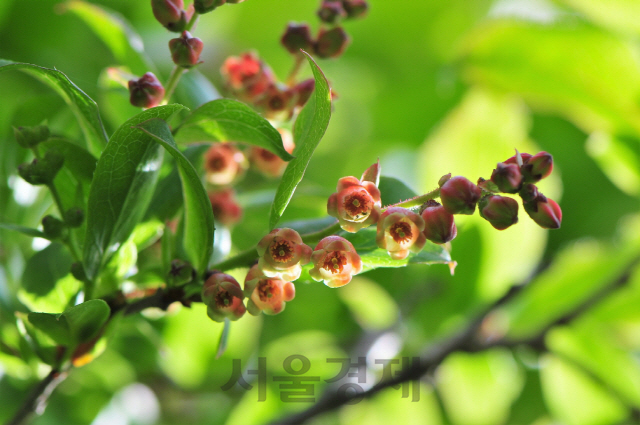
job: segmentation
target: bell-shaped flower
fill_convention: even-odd
[[[282,175],[288,163],[273,153],[263,148],[256,146],[252,146],[249,150],[248,157],[249,161],[253,167],[268,177],[278,177]],[[282,139],[284,149],[289,153],[292,153],[295,146],[291,132],[285,129],[278,129]]]
[[[230,188],[209,192],[208,196],[211,203],[214,219],[223,226],[231,226],[239,222],[242,217],[242,208],[237,202],[235,196],[235,191]]]
[[[284,310],[285,306],[285,302],[290,301],[295,297],[295,286],[290,282],[282,280],[278,278],[265,276],[258,264],[255,264],[249,271],[245,279],[244,290],[245,297],[248,297],[247,308],[248,312],[253,315],[258,315],[261,311],[267,314],[272,315],[277,314]]]
[[[345,239],[339,236],[328,236],[321,240],[317,245],[311,257],[313,267],[309,272],[310,276],[317,281],[322,281],[328,286],[334,288],[346,285],[351,281],[352,276],[362,271],[362,262],[353,245]]]
[[[419,215],[407,209],[399,207],[390,207],[383,212],[378,222],[376,240],[378,246],[383,249],[387,250],[393,259],[403,259],[407,257],[410,251],[417,253],[423,248],[426,242],[426,238],[423,233],[425,226],[424,219]]]
[[[380,216],[381,201],[380,198],[380,192],[375,183],[371,181],[358,180],[356,177],[350,176],[339,179],[337,186],[337,192],[331,195],[328,200],[327,207],[328,214],[337,218],[343,230],[354,233],[361,229],[377,222]]]
[[[233,321],[237,320],[244,315],[246,309],[243,303],[244,294],[237,280],[228,274],[218,272],[211,275],[204,283],[202,293],[202,298],[203,302],[207,307],[207,314],[213,321],[222,322],[227,318]]]
[[[233,144],[227,143],[213,143],[205,155],[204,165],[206,173],[206,178],[209,183],[216,185],[226,185],[231,183],[243,175],[247,167],[247,161],[245,155],[237,148]]]
[[[292,281],[298,279],[301,273],[301,266],[308,263],[311,259],[312,249],[303,243],[301,237],[295,230],[287,228],[276,228],[263,238],[257,245],[257,251],[259,256],[259,260],[258,264],[265,276],[272,277],[277,277],[287,281]]]

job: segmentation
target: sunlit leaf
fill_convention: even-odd
[[[86,342],[97,336],[102,327],[109,318],[110,309],[106,302],[102,300],[90,300],[72,307],[64,312],[62,316],[66,318],[71,338],[74,343],[81,343]]]
[[[53,243],[42,250],[36,253],[28,260],[22,279],[22,286],[24,290],[38,296],[43,296],[53,290],[57,281],[69,273],[72,262],[72,258],[65,246],[59,243]]]

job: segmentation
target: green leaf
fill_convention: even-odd
[[[87,215],[87,229],[84,247],[84,264],[88,278],[93,280],[101,268],[128,237],[146,210],[156,182],[164,151],[154,142],[154,138],[136,127],[140,123],[155,118],[168,119],[185,108],[180,105],[167,105],[149,109],[137,115],[126,122],[114,133],[98,162],[90,190]]]
[[[48,140],[40,145],[46,151],[54,149],[64,157],[64,166],[68,168],[76,179],[79,181],[91,182],[95,168],[97,163],[97,159],[93,155],[83,148],[73,143],[63,139],[57,138],[53,138]]]
[[[383,206],[395,204],[414,197],[418,195],[403,182],[395,178],[391,177],[381,176],[378,187],[381,193],[381,202]]]
[[[0,223],[0,228],[16,231],[32,237],[39,237],[45,239],[49,239],[42,232],[36,229],[30,228],[23,226],[10,223]]]
[[[73,83],[69,80],[65,74],[57,70],[46,68],[24,63],[16,63],[9,61],[0,59],[0,72],[14,69],[23,71],[48,85],[58,93],[67,103],[74,114],[85,136],[88,150],[98,156],[107,143],[107,136],[100,117],[97,104]]]
[[[61,316],[66,319],[71,337],[73,343],[78,344],[89,341],[97,336],[108,319],[110,315],[110,308],[104,300],[97,299],[90,300],[72,307],[64,312]]]
[[[72,258],[64,245],[54,242],[42,250],[36,253],[27,261],[22,278],[22,288],[29,293],[39,296],[44,296],[54,289],[57,281],[65,276],[69,273],[72,262]]]
[[[150,62],[145,56],[143,43],[141,38],[132,28],[129,24],[122,16],[103,7],[87,3],[83,1],[70,1],[63,4],[65,9],[72,12],[87,24],[92,31],[104,42],[116,59],[123,65],[127,65],[133,73],[141,75],[148,71],[151,67]]]
[[[29,322],[37,329],[43,332],[59,345],[68,346],[70,345],[72,340],[66,318],[60,314],[46,313],[32,312],[28,314]]]
[[[218,346],[216,352],[216,359],[220,358],[223,355],[227,348],[230,331],[231,321],[227,318],[225,318],[224,323],[224,327],[219,339]]]
[[[176,138],[180,141],[197,141],[244,142],[267,149],[287,162],[293,158],[284,148],[280,133],[265,119],[244,103],[228,99],[219,99],[207,103],[192,112],[177,130]]]
[[[465,72],[469,80],[507,92],[519,94],[531,103],[546,110],[550,109],[563,113],[588,131],[603,130],[612,133],[640,133],[640,106],[637,100],[640,93],[640,77],[634,45],[615,35],[595,27],[575,22],[571,25],[561,24],[534,24],[521,21],[499,21],[480,27],[468,35],[464,50]]]
[[[304,174],[314,152],[326,130],[331,116],[331,92],[327,81],[323,73],[308,53],[307,58],[313,71],[315,82],[315,89],[313,94],[298,116],[294,125],[294,140],[296,144],[295,152],[296,156],[288,165],[283,175],[271,208],[269,227],[273,230],[283,214]]]
[[[166,149],[176,160],[180,173],[185,210],[184,247],[194,268],[201,274],[206,270],[213,249],[214,233],[213,213],[209,199],[200,179],[194,167],[178,148],[166,123],[160,119],[151,119],[137,126],[152,137]]]

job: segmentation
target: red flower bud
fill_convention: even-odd
[[[273,153],[263,148],[255,146],[252,146],[249,151],[248,157],[251,164],[258,170],[267,176],[272,177],[278,177],[282,175],[288,163]],[[283,146],[288,153],[292,153],[295,146],[291,132],[284,129],[278,129],[282,137]]]
[[[313,42],[308,25],[304,24],[299,25],[293,23],[289,23],[281,39],[282,45],[291,53],[295,55],[300,53],[300,48],[306,51],[310,51],[313,46]]]
[[[387,250],[393,259],[403,259],[407,257],[410,249],[413,252],[419,252],[424,246],[426,242],[426,238],[423,233],[425,226],[423,218],[407,209],[399,207],[389,207],[383,212],[378,221],[377,229],[376,242],[379,247]]]
[[[455,224],[453,215],[447,212],[442,205],[435,201],[429,200],[421,214],[421,215],[425,223],[423,234],[429,241],[439,244],[443,244],[452,240],[457,236],[457,229]]]
[[[324,281],[325,285],[334,288],[346,285],[351,281],[353,275],[360,273],[362,270],[362,262],[353,245],[345,239],[339,236],[328,236],[321,240],[316,247],[311,256],[311,260],[314,265],[309,273],[312,278],[317,281]]]
[[[450,179],[441,187],[440,196],[444,208],[451,214],[462,214],[471,215],[475,210],[476,205],[481,196],[481,189],[463,176],[457,176]]]
[[[530,202],[537,198],[540,194],[538,190],[537,186],[536,186],[532,184],[524,184],[519,193],[519,194],[523,201],[523,203]]]
[[[230,226],[239,222],[242,217],[242,209],[235,199],[235,192],[231,188],[208,193],[209,199],[210,200],[214,217],[217,222],[224,226]]]
[[[338,219],[342,229],[348,232],[354,233],[361,229],[377,222],[380,216],[380,209],[381,205],[380,192],[375,183],[368,181],[361,181],[352,176],[340,178],[337,187],[337,192],[332,194],[328,199],[327,208],[328,214]]]
[[[292,283],[276,278],[272,278],[265,276],[259,265],[255,264],[250,270],[245,278],[244,293],[249,299],[247,303],[247,309],[251,315],[257,315],[262,311],[266,314],[277,314],[284,310],[286,301],[291,301],[295,296],[295,287]]]
[[[516,155],[513,156],[504,161],[504,163],[511,164],[515,164],[519,166],[521,166],[528,161],[528,159],[532,157],[532,155],[527,153],[521,153],[516,150]],[[520,157],[519,159],[517,158]]]
[[[480,216],[489,222],[496,230],[503,230],[518,222],[518,205],[517,201],[511,198],[497,195],[490,195],[482,198],[479,203],[479,210]]]
[[[180,38],[174,38],[169,41],[169,47],[171,52],[173,63],[184,68],[189,68],[199,63],[199,59],[203,48],[203,42],[198,38],[192,37],[190,33],[184,30]]]
[[[496,185],[501,192],[510,193],[517,193],[522,185],[523,179],[520,168],[517,164],[509,163],[498,163],[492,174],[491,179]]]
[[[230,143],[213,143],[209,149],[205,154],[205,164],[206,178],[209,183],[216,185],[225,185],[229,184],[241,176],[247,168],[247,162],[243,153],[237,148]]]
[[[258,255],[260,256],[258,264],[265,276],[272,277],[277,277],[286,281],[292,281],[298,279],[301,273],[301,266],[308,263],[311,259],[312,249],[303,243],[299,234],[294,230],[286,228],[277,228],[261,239],[257,246]]]
[[[315,46],[315,53],[321,58],[334,58],[339,56],[342,54],[349,43],[349,38],[345,31],[340,27],[335,27],[335,28],[328,30],[321,29],[318,36]]]
[[[320,9],[316,12],[321,21],[331,24],[335,23],[341,19],[347,16],[347,14],[343,7],[342,1],[338,0],[324,0],[321,4]]]
[[[552,172],[553,166],[553,158],[551,154],[543,151],[531,157],[525,162],[521,168],[525,183],[526,182],[531,183],[535,183],[548,176]]]
[[[215,273],[206,280],[203,286],[202,295],[203,304],[207,305],[207,315],[213,320],[217,322],[222,322],[227,318],[234,321],[243,316],[246,311],[243,301],[244,295],[240,285],[235,278],[227,274],[221,273]]]
[[[150,108],[158,105],[162,102],[165,92],[164,88],[154,74],[149,71],[140,78],[141,79],[128,81],[128,86],[130,94],[130,103],[134,106],[146,108]]]
[[[151,0],[152,10],[155,18],[159,22],[167,29],[178,32],[182,30],[186,24],[186,17],[183,10],[184,6],[183,0]]]
[[[525,210],[532,220],[537,223],[540,227],[548,229],[555,229],[560,228],[562,219],[562,212],[558,204],[551,199],[539,193],[533,200],[523,203]]]
[[[368,8],[368,3],[364,0],[342,0],[343,6],[346,12],[347,12],[348,18],[360,18],[366,15]]]

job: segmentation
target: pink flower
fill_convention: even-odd
[[[357,274],[362,271],[362,262],[360,258],[352,244],[344,238],[337,236],[328,236],[321,240],[316,247],[311,257],[314,266],[309,272],[310,276],[317,281],[324,281],[325,285],[334,288],[346,285],[351,281],[353,275]]]
[[[425,225],[424,219],[420,216],[407,209],[399,207],[391,207],[383,212],[378,223],[376,239],[377,245],[381,248],[387,250],[393,259],[403,259],[407,257],[410,249],[413,252],[419,252],[424,246],[426,242],[426,238],[423,232]]]
[[[252,146],[249,151],[249,161],[257,170],[270,177],[278,177],[282,175],[288,163],[273,153],[263,148],[255,146]],[[289,153],[292,153],[295,146],[291,132],[284,129],[278,129],[282,137],[283,145],[284,149]]]
[[[222,322],[226,318],[235,321],[244,315],[246,309],[243,303],[244,294],[237,280],[231,276],[223,273],[215,273],[206,280],[203,286],[202,295],[202,299],[207,307],[207,314],[213,321]]]
[[[245,279],[244,293],[249,299],[247,303],[247,309],[251,315],[257,315],[262,311],[266,314],[274,315],[279,313],[284,310],[286,301],[291,301],[295,296],[295,287],[292,283],[275,278],[266,276],[256,263],[249,271]]]
[[[231,188],[208,193],[209,199],[211,203],[214,217],[216,221],[225,226],[230,226],[235,224],[241,220],[242,216],[242,209],[235,199],[235,191]]]
[[[258,264],[265,276],[272,277],[277,277],[287,281],[292,281],[298,279],[301,273],[301,266],[308,263],[311,259],[312,249],[303,243],[299,234],[294,230],[287,228],[277,228],[273,230],[260,241],[257,246],[258,255],[260,256]]]
[[[213,143],[209,149],[205,154],[205,168],[207,181],[212,184],[217,185],[226,185],[231,183],[244,173],[247,166],[246,158],[242,152],[230,143]]]
[[[371,181],[363,181],[351,176],[340,178],[337,185],[337,192],[331,195],[328,200],[327,207],[328,214],[337,218],[342,229],[350,233],[354,233],[361,229],[377,222],[380,216],[380,209],[381,205],[380,192],[375,183]]]
[[[235,95],[242,99],[253,101],[257,98],[263,96],[269,87],[276,83],[275,82],[271,69],[253,53],[246,53],[239,57],[230,57],[226,59],[221,69],[221,72],[228,86]]]

